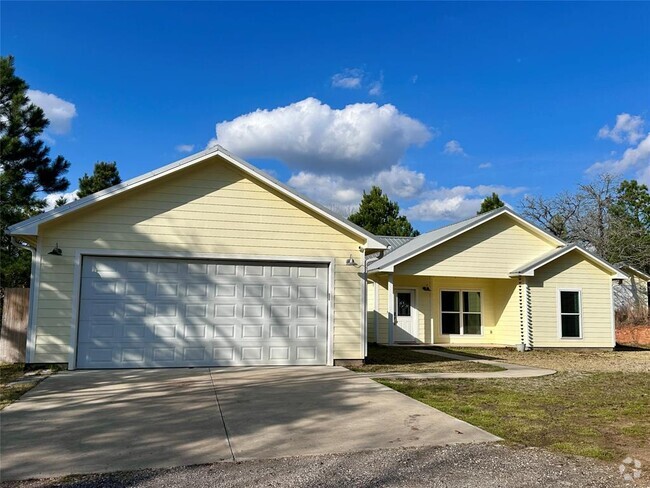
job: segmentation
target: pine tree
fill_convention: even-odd
[[[116,162],[98,162],[95,163],[92,175],[84,174],[79,180],[79,184],[78,197],[81,198],[97,192],[115,185],[121,183],[121,179],[117,167]]]
[[[30,274],[30,257],[28,252],[20,251],[14,247],[5,232],[7,227],[42,211],[46,204],[43,195],[67,190],[69,183],[65,176],[70,164],[61,155],[53,159],[49,157],[49,149],[39,137],[49,123],[42,109],[32,104],[27,96],[28,85],[24,80],[15,75],[14,57],[0,57],[0,252],[2,256],[0,267],[1,287],[13,287],[28,286]]]
[[[477,214],[478,215],[500,208],[505,206],[505,203],[502,201],[497,193],[493,192],[490,196],[488,196],[482,201],[481,206]]]
[[[370,232],[377,235],[398,236],[415,236],[419,235],[419,231],[415,230],[405,216],[399,215],[399,206],[396,202],[389,200],[388,196],[384,194],[379,187],[373,186],[369,193],[364,192],[358,211],[349,216],[349,220]]]

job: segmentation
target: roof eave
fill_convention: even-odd
[[[386,246],[370,233],[346,220],[342,217],[338,217],[321,205],[296,192],[277,180],[264,173],[249,163],[235,156],[219,145],[215,146],[109,188],[31,218],[8,227],[6,231],[7,235],[38,235],[39,225],[103,200],[127,190],[141,185],[184,168],[190,165],[196,164],[216,155],[225,159],[243,171],[303,205],[357,236],[365,240],[365,250],[385,250]]]

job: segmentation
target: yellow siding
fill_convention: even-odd
[[[375,334],[375,283],[371,281],[368,281],[367,286],[367,291],[366,295],[367,299],[367,338],[368,342],[372,343],[377,342]]]
[[[396,291],[401,288],[414,288],[416,292],[415,307],[418,311],[418,341],[425,343],[475,344],[488,344],[515,345],[520,342],[519,304],[517,285],[517,279],[480,279],[394,276],[394,287]],[[440,324],[440,290],[481,290],[482,300],[482,314],[483,332],[482,336],[474,335],[458,336],[442,335]],[[389,343],[388,326],[388,302],[387,275],[381,274],[371,276],[372,283],[377,283],[379,290],[378,311],[377,309],[379,336],[378,343]],[[424,286],[430,287],[431,291],[422,290]],[[369,319],[369,327],[375,323]],[[373,285],[369,284],[369,291]]]
[[[396,266],[395,273],[402,275],[417,275],[476,278],[507,278],[512,271],[556,247],[550,241],[542,239],[517,223],[509,215],[501,215],[459,236]]]
[[[217,157],[201,164],[118,196],[44,225],[39,229],[41,256],[38,307],[35,317],[36,334],[34,362],[67,362],[70,349],[73,283],[73,258],[77,250],[102,250],[209,253],[224,255],[276,256],[335,259],[334,294],[334,359],[355,359],[364,357],[361,339],[361,279],[358,268],[345,266],[345,261],[351,254],[359,261],[359,239],[308,210],[297,206],[272,189],[252,180]],[[45,253],[57,243],[63,251],[64,256],[52,256]]]
[[[611,297],[612,283],[611,275],[583,258],[578,252],[571,252],[535,271],[535,277],[528,278],[532,299],[533,347],[613,347],[612,324],[612,301]],[[581,289],[582,299],[582,339],[563,339],[559,338],[557,291],[562,288]]]

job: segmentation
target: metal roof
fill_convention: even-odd
[[[572,251],[576,251],[580,253],[589,260],[597,263],[602,267],[611,271],[615,279],[624,279],[628,277],[614,266],[576,244],[569,244],[553,250],[544,254],[532,261],[509,273],[511,277],[521,276],[534,276],[535,270],[547,264]]]
[[[111,197],[136,187],[206,160],[213,156],[218,155],[244,172],[270,186],[353,233],[366,239],[366,243],[369,249],[385,249],[386,245],[369,232],[323,206],[300,194],[286,185],[242,159],[235,156],[219,145],[212,147],[132,179],[49,211],[13,225],[8,228],[6,233],[10,235],[37,235],[39,225]]]
[[[415,237],[392,236],[388,236],[378,235],[377,238],[382,242],[386,244],[387,248],[384,252],[384,255],[388,254],[396,250],[400,247],[404,245],[414,239]]]
[[[524,225],[532,229],[539,234],[544,235],[546,239],[559,245],[565,245],[565,243],[556,237],[528,222],[506,206],[473,217],[431,231],[414,238],[401,246],[396,250],[386,255],[369,266],[369,272],[388,271],[393,271],[393,267],[397,264],[434,247],[466,231],[503,214],[507,214],[519,221]]]

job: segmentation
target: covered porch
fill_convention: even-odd
[[[368,341],[383,344],[429,344],[475,346],[509,346],[528,345],[528,291],[524,278],[487,278],[410,275],[389,272],[369,274],[368,279]]]

